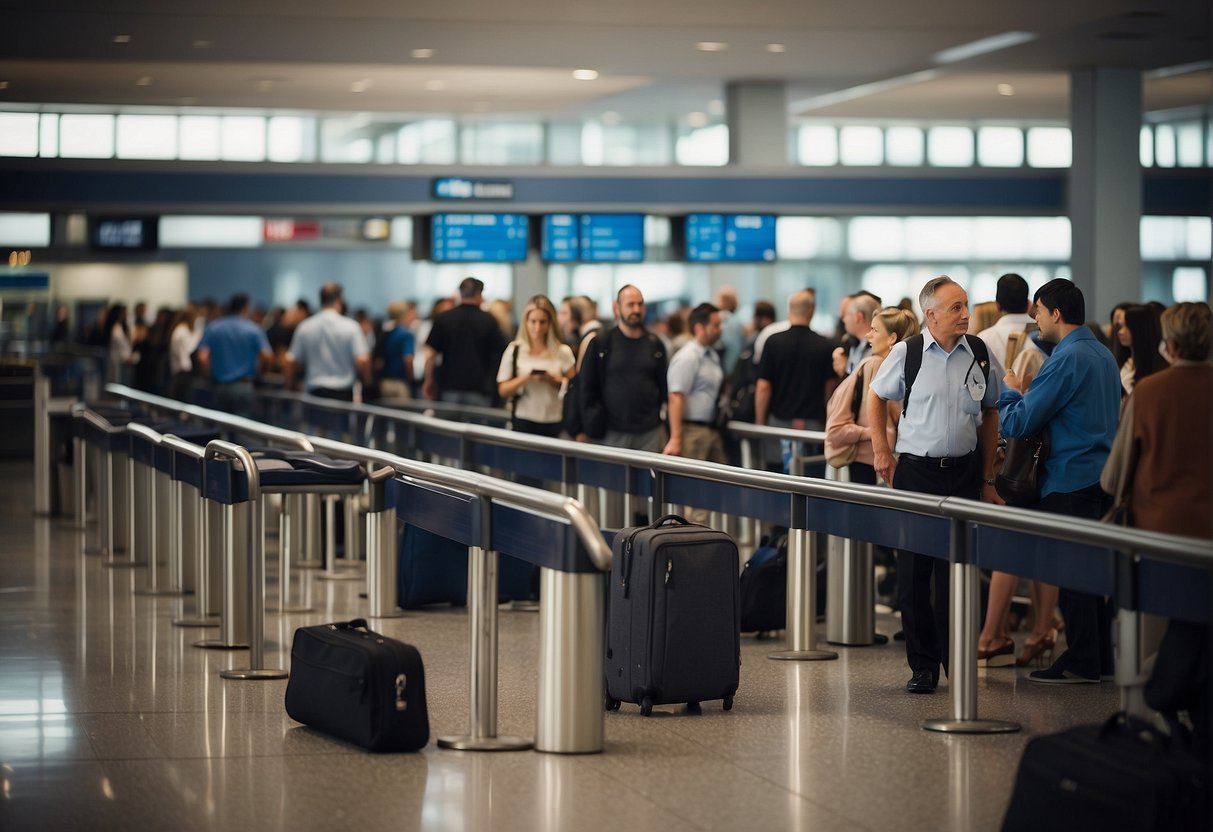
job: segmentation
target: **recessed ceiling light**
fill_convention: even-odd
[[[595,70],[591,69],[577,69],[573,71],[572,75],[574,79],[582,81],[590,81],[595,80],[599,77],[599,73]]]
[[[436,50],[429,48],[417,48],[412,50],[411,51],[411,56],[415,59],[425,59],[432,58],[435,54]]]
[[[213,45],[212,41],[204,39],[197,39],[193,41],[193,48],[198,49],[205,49],[209,48]]]
[[[695,47],[698,51],[711,52],[717,52],[726,50],[728,48],[728,44],[723,42],[713,42],[706,41],[702,42],[696,42]]]
[[[112,42],[116,44],[126,44],[130,43],[132,38],[129,34],[117,34],[112,37]]]
[[[1011,84],[1003,83],[999,83],[996,88],[999,95],[1004,96],[1011,96],[1015,95],[1015,89]]]
[[[430,91],[441,91],[446,89],[448,85],[448,81],[435,79],[436,80],[430,80],[425,83],[425,88]]]
[[[786,52],[786,45],[781,43],[769,43],[765,45],[765,50],[770,53],[782,53]]]
[[[138,86],[145,87],[151,85],[153,80],[151,76],[141,76],[134,82]]]
[[[702,112],[690,112],[687,117],[687,124],[694,128],[698,128],[706,126],[708,123],[708,118],[706,114]]]
[[[354,93],[361,93],[365,92],[371,88],[373,84],[373,79],[365,78],[351,82],[350,91]]]

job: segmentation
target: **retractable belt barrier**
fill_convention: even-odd
[[[566,490],[587,485],[624,491],[629,499],[648,500],[651,510],[667,504],[685,504],[786,526],[790,529],[787,648],[771,657],[826,658],[816,647],[813,554],[819,547],[818,535],[830,535],[948,560],[952,566],[950,609],[952,719],[925,721],[924,729],[976,733],[1017,730],[1016,724],[978,719],[976,700],[978,618],[980,614],[979,568],[995,568],[1085,592],[1113,596],[1118,607],[1117,678],[1126,707],[1138,706],[1141,678],[1135,631],[1137,614],[1145,612],[1209,624],[1213,605],[1213,541],[1151,533],[1069,518],[1061,525],[1056,516],[958,499],[755,471],[668,456],[537,437],[476,425],[455,423],[385,408],[275,393],[265,398],[277,412],[288,412],[291,398],[313,409],[339,411],[359,421],[365,442],[372,443],[391,433],[398,446],[459,461],[468,469],[481,466],[562,483]],[[731,423],[731,427],[771,436],[810,434]],[[801,441],[816,441],[817,435],[801,436]]]

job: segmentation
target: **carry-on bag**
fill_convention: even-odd
[[[292,719],[372,751],[413,751],[428,744],[429,730],[423,663],[416,647],[368,630],[364,619],[297,628],[293,639],[291,670],[285,696],[286,711]]]
[[[743,569],[740,578],[740,628],[743,633],[757,632],[760,638],[786,627],[788,543],[786,533],[773,533],[769,536],[765,536]],[[828,583],[826,558],[819,558],[816,563],[816,579],[815,588],[816,614],[819,619],[825,614]]]
[[[1207,828],[1206,789],[1207,769],[1189,754],[1177,738],[1167,737],[1143,720],[1118,713],[1101,725],[1080,726],[1031,740],[1025,748],[1003,826],[1005,832],[1069,832],[1076,828],[1099,830],[1203,830]]]
[[[684,702],[694,710],[702,700],[724,699],[724,710],[730,710],[739,681],[740,653],[738,555],[736,544],[729,535],[669,514],[650,525],[622,529],[614,536],[604,665],[606,708],[613,711],[624,701],[640,704],[642,715],[649,716],[654,705]]]
[[[398,550],[397,589],[397,605],[403,609],[413,609],[427,605],[447,603],[457,606],[466,606],[468,575],[468,558],[466,546],[415,526],[403,524]],[[498,563],[498,602],[529,599],[537,593],[537,566],[502,553]]]

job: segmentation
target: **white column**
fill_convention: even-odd
[[[787,112],[785,84],[777,82],[733,82],[726,85],[726,118],[729,131],[729,164],[735,166],[754,166],[759,167],[788,166],[790,158],[788,143],[789,129]]]
[[[1142,177],[1139,152],[1139,136],[1142,119],[1141,73],[1136,69],[1086,68],[1071,71],[1071,126],[1073,146],[1073,162],[1070,174],[1070,214],[1072,230],[1072,265],[1074,281],[1085,294],[1088,320],[1104,320],[1116,302],[1141,300],[1140,222],[1142,198]]]

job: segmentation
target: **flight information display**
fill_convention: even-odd
[[[456,214],[436,214],[432,217],[430,259],[435,262],[517,262],[526,260],[528,245],[528,217],[524,214],[478,213]]]
[[[543,217],[541,241],[541,256],[547,262],[641,262],[644,258],[644,214],[550,214]]]
[[[685,218],[686,260],[693,262],[773,262],[776,255],[776,222],[774,215],[692,214]]]

